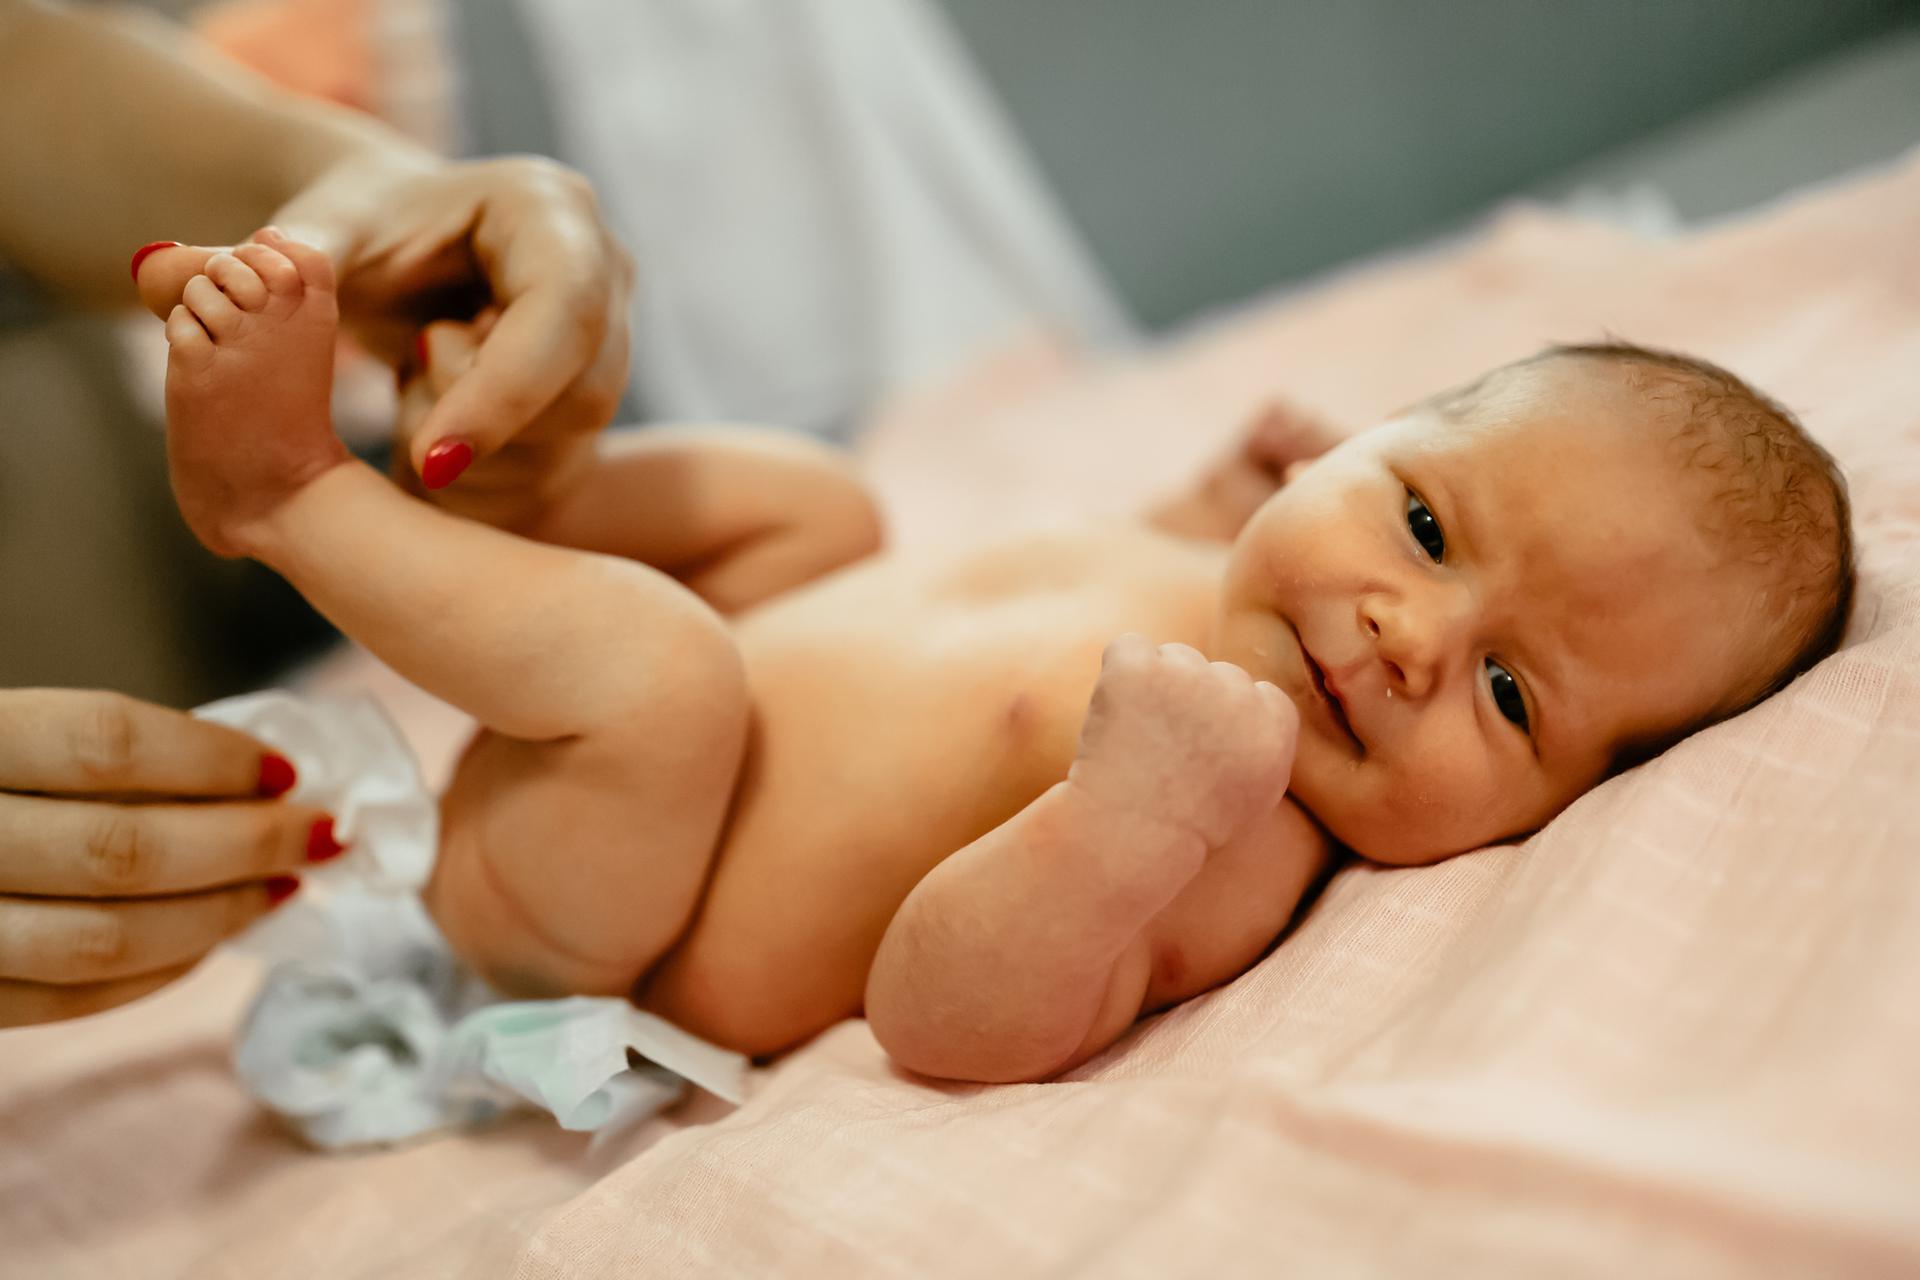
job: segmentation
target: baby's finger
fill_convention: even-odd
[[[1185,666],[1202,667],[1208,665],[1208,660],[1197,649],[1183,643],[1173,642],[1159,646],[1159,653],[1162,658]]]
[[[1107,644],[1102,655],[1102,669],[1129,663],[1137,663],[1152,655],[1155,649],[1152,641],[1142,634],[1130,632],[1124,633]]]
[[[80,985],[119,980],[187,965],[261,916],[291,890],[292,881],[278,880],[178,897],[99,902],[15,897],[0,898],[0,978],[63,985]]]
[[[124,898],[169,895],[254,881],[331,859],[342,851],[330,816],[313,807],[263,801],[216,804],[123,804],[0,793],[0,893],[80,898]]]
[[[1262,680],[1255,682],[1254,687],[1263,704],[1274,715],[1280,719],[1291,724],[1297,724],[1299,716],[1297,707],[1289,696],[1275,684]]]
[[[239,797],[281,794],[294,783],[292,769],[286,760],[243,733],[109,691],[54,689],[0,689],[0,789],[74,795],[137,794],[190,797]]]
[[[73,1019],[129,1003],[174,982],[193,968],[192,962],[123,980],[93,984],[61,985],[31,982],[0,981],[0,1028],[29,1025]]]

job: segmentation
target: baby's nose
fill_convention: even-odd
[[[1426,695],[1434,685],[1450,651],[1465,631],[1465,613],[1448,600],[1400,599],[1378,596],[1363,601],[1359,619],[1384,669],[1389,692],[1414,700]]]

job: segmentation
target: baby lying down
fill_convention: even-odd
[[[1685,357],[1617,345],[1552,349],[1416,406],[1303,467],[1223,546],[1143,526],[1091,529],[928,558],[881,556],[820,576],[876,545],[874,508],[842,466],[809,444],[743,431],[652,432],[605,453],[530,526],[511,533],[452,516],[402,492],[344,452],[327,417],[337,310],[327,261],[269,232],[211,263],[167,321],[169,452],[178,506],[209,549],[263,560],[381,659],[481,722],[443,801],[444,843],[426,903],[456,951],[505,992],[619,994],[705,1038],[756,1056],[780,1052],[863,1010],[881,1044],[907,1068],[978,1082],[1041,1079],[1087,1060],[1145,1015],[1233,978],[1269,948],[1337,847],[1389,864],[1422,864],[1535,829],[1600,780],[1776,690],[1836,646],[1850,601],[1851,553],[1845,485],[1829,457],[1779,408],[1723,370]]]

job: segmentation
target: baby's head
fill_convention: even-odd
[[[1846,487],[1833,461],[1784,410],[1731,374],[1701,360],[1619,344],[1554,348],[1424,402],[1312,462],[1251,518],[1234,547],[1210,648],[1289,692],[1302,722],[1291,793],[1343,843],[1378,861],[1419,864],[1535,829],[1603,778],[1765,698],[1836,647],[1852,600],[1852,552]]]

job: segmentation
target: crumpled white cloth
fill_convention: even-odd
[[[615,997],[507,1002],[458,962],[417,899],[437,852],[437,810],[403,737],[372,698],[302,698],[270,691],[212,703],[194,714],[245,730],[287,756],[298,772],[292,797],[332,812],[347,854],[308,873],[299,899],[267,917],[236,944],[273,962],[266,981],[242,1022],[234,1052],[235,1069],[247,1090],[316,1146],[346,1148],[396,1142],[447,1128],[474,1126],[515,1108],[542,1108],[569,1130],[613,1132],[678,1100],[688,1081],[736,1104],[744,1097],[747,1062]]]

